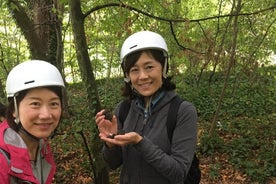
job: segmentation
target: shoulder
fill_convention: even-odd
[[[196,111],[196,108],[193,103],[189,102],[190,101],[183,100],[183,101],[180,106],[180,110],[183,110]]]
[[[174,91],[168,91],[166,94],[164,101],[174,105],[179,104],[180,104],[179,107],[178,111],[182,111],[187,110],[192,111],[196,111],[196,109],[193,103],[189,101],[183,97],[182,97]]]
[[[0,147],[3,143],[4,145],[4,135],[6,130],[9,129],[9,125],[8,125],[7,121],[2,121],[4,122],[0,123]]]
[[[191,118],[195,118],[196,120],[197,116],[197,112],[196,108],[193,103],[190,103],[192,102],[186,100],[186,99],[181,97],[178,95],[176,95],[172,101],[175,101],[173,102],[172,102],[171,106],[176,106],[178,107],[175,107],[174,108],[174,111],[177,111],[177,115],[180,119],[189,117]],[[179,103],[179,106],[175,104],[178,103]],[[178,109],[175,109],[175,108],[179,107],[178,108]],[[179,102],[174,102],[177,101]]]
[[[129,108],[130,110],[131,105],[133,102],[133,100],[132,100],[125,99],[121,101],[116,105],[115,110],[115,114],[118,115],[120,114],[118,113],[123,113],[128,112]]]

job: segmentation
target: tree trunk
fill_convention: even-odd
[[[52,11],[53,7],[52,1],[42,0],[27,0],[24,5],[21,1],[15,0],[8,0],[8,5],[9,9],[12,13],[14,19],[16,23],[20,28],[22,32],[28,43],[32,59],[39,59],[48,61],[56,65],[56,34],[55,25],[57,17]]]
[[[80,1],[78,0],[69,0],[70,16],[71,14],[72,31],[74,36],[74,40],[77,56],[78,63],[80,70],[82,79],[84,83],[86,90],[88,106],[90,110],[91,114],[91,120],[94,120],[94,114],[100,110],[100,103],[98,95],[96,82],[93,74],[93,70],[91,65],[89,56],[87,48],[87,44],[85,35],[84,24],[84,16],[81,10]],[[94,135],[92,149],[92,154],[94,162],[93,168],[97,170],[93,170],[94,176],[95,184],[109,184],[109,179],[106,165],[102,158],[101,153],[102,144],[98,136],[97,129],[95,123],[91,122],[94,126]]]
[[[236,51],[237,42],[238,30],[238,16],[236,16],[234,17],[233,26],[233,33],[231,46],[229,62],[227,69],[223,87],[218,103],[217,108],[213,117],[212,124],[211,122],[211,127],[209,133],[211,137],[213,135],[215,131],[215,127],[218,117],[219,113],[223,100],[226,88],[227,88],[228,81],[232,67],[233,67],[235,61]],[[235,9],[235,13],[238,15],[241,10],[241,0],[238,0],[237,6],[235,7],[235,3],[233,3],[233,6]]]

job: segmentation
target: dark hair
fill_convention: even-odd
[[[142,50],[129,54],[126,58],[122,66],[124,72],[124,76],[127,72],[128,75],[130,70],[131,69],[140,57],[143,52],[149,53],[149,54],[153,56],[153,58],[161,63],[162,67],[163,68],[164,68],[165,60],[167,59],[163,52],[164,51],[153,49],[149,49],[145,50]],[[136,93],[133,93],[133,91],[131,87],[131,82],[125,82],[125,84],[122,88],[122,96],[127,97],[129,97],[129,99],[133,99],[136,95]],[[161,90],[165,90],[169,91],[170,90],[174,90],[176,87],[176,85],[171,81],[172,77],[165,77],[167,78],[162,77],[163,81],[163,83],[161,87]],[[167,69],[166,73],[168,70],[168,62],[167,65]]]
[[[0,116],[2,117],[6,117],[6,112],[7,108],[6,105],[5,105],[1,103],[0,104]]]
[[[9,103],[7,109],[6,115],[8,124],[10,127],[16,131],[18,131],[21,125],[15,123],[15,119],[13,115],[14,111],[15,113],[14,98],[11,97],[8,99]],[[55,93],[60,99],[61,103],[63,103],[62,96],[62,91],[61,87],[53,86],[43,86],[43,88],[46,88]],[[25,90],[21,91],[16,95],[17,108],[18,108],[20,103],[26,95],[30,89]],[[33,89],[35,88],[30,88]],[[63,108],[63,105],[62,106]]]

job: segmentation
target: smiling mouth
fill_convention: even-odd
[[[140,84],[141,87],[148,87],[153,83],[151,82],[147,82],[149,83]]]
[[[150,88],[150,85],[142,85],[141,84],[140,89],[145,90]]]
[[[36,124],[39,128],[46,129],[50,128],[52,124],[53,123],[44,123],[42,124]]]

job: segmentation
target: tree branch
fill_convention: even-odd
[[[173,23],[186,22],[196,22],[201,23],[199,22],[213,19],[217,19],[219,20],[221,18],[232,17],[237,16],[235,17],[242,16],[246,16],[253,15],[276,9],[276,4],[273,5],[273,6],[253,12],[249,13],[229,13],[231,14],[213,16],[199,19],[190,20],[186,18],[180,19],[170,19],[162,17],[156,16],[147,12],[143,11],[139,9],[128,5],[121,2],[122,3],[109,3],[97,6],[94,7],[85,13],[83,17],[84,19],[88,16],[93,12],[110,7],[120,7],[128,9],[131,11],[133,11],[139,13],[157,20],[168,22],[170,24],[170,28],[175,41],[176,41],[177,45],[183,50],[189,50],[195,53],[201,54],[205,54],[204,53],[196,51],[193,49],[187,48],[179,43],[179,42],[175,35],[173,27]]]
[[[96,6],[88,11],[84,14],[84,18],[91,14],[92,12],[106,8],[111,7],[120,7],[128,9],[131,11],[136,11],[134,12],[140,13],[146,16],[150,17],[154,19],[163,21],[168,22],[188,22],[186,21],[193,22],[197,22],[214,19],[229,17],[236,16],[246,16],[259,14],[264,12],[276,9],[276,2],[273,6],[263,9],[254,12],[244,13],[232,13],[230,14],[213,16],[199,19],[190,20],[186,18],[180,19],[170,19],[162,17],[156,16],[147,12],[141,10],[123,3],[108,3],[102,5]]]
[[[176,41],[176,44],[183,50],[188,50],[195,53],[200,54],[204,54],[206,53],[199,52],[193,49],[185,47],[186,46],[181,45],[176,37],[176,36],[174,31],[172,22],[170,22],[170,26],[171,32],[175,41]]]

